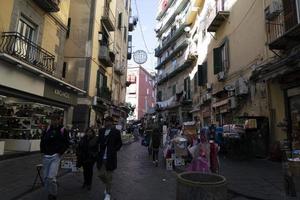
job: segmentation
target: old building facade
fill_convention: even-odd
[[[129,116],[128,120],[139,120],[144,117],[145,114],[153,111],[155,107],[155,76],[149,72],[141,66],[132,67],[128,67],[127,72],[127,80],[130,84],[127,89],[126,94],[126,102],[128,103],[135,108],[134,112],[132,116]]]
[[[65,52],[65,59],[68,66],[69,77],[77,77],[75,83],[78,87],[83,88],[87,91],[87,95],[82,95],[78,100],[78,105],[75,109],[75,116],[73,123],[83,129],[89,126],[99,126],[102,122],[104,115],[110,115],[114,117],[116,123],[124,124],[127,114],[124,108],[126,85],[126,76],[128,44],[129,19],[130,15],[130,0],[119,1],[113,0],[99,1],[90,1],[76,0],[72,2],[70,12],[70,31]]]
[[[198,10],[202,8],[203,1],[194,0],[196,1],[176,0],[178,1],[160,1],[160,5],[157,17],[158,24],[156,29],[159,45],[155,50],[155,55],[158,59],[156,69],[158,70],[157,91],[157,101],[158,109],[163,119],[173,123],[191,120],[191,114],[190,114],[192,102],[191,83],[189,75],[195,64],[197,56],[193,51],[195,45],[191,39],[190,31],[195,24],[195,21]]]
[[[272,144],[288,139],[294,147],[299,147],[299,79],[298,75],[299,69],[298,42],[294,39],[299,37],[299,1],[293,0],[240,1],[236,0],[205,0],[192,2],[197,4],[192,10],[197,12],[195,22],[188,28],[183,29],[182,33],[187,34],[189,42],[185,47],[176,52],[176,48],[181,45],[180,36],[175,28],[168,34],[162,35],[166,29],[164,23],[172,24],[170,19],[174,19],[177,24],[184,14],[190,12],[185,10],[176,10],[174,6],[185,1],[161,1],[163,7],[159,9],[157,32],[160,45],[156,53],[159,59],[157,68],[160,76],[158,83],[158,112],[165,112],[168,107],[178,107],[180,100],[179,92],[184,91],[185,98],[190,96],[192,103],[189,112],[192,116],[186,118],[182,115],[177,121],[197,120],[202,127],[214,124],[221,126],[225,124],[244,124],[248,126],[263,127],[264,131],[257,140],[266,153]],[[174,74],[181,53],[184,48],[188,49],[190,54],[195,55],[193,62],[186,69]],[[174,46],[168,52],[168,41],[171,41]],[[172,18],[170,13],[175,13],[176,17]],[[189,83],[184,82],[188,76]],[[189,88],[190,92],[186,92],[185,88]],[[254,124],[246,124],[254,120]],[[172,58],[173,54],[176,55],[176,59]],[[186,56],[184,60],[188,60]]]
[[[77,95],[85,93],[85,90],[73,84],[71,79],[65,79],[64,68],[64,52],[68,29],[68,19],[69,15],[70,1],[66,1],[20,0],[15,0],[11,1],[2,1],[0,9],[0,100],[1,109],[0,116],[0,136],[5,143],[5,149],[9,151],[34,151],[39,150],[39,140],[42,132],[48,125],[53,116],[64,118],[64,124],[68,126],[72,126],[73,110],[77,103]]]

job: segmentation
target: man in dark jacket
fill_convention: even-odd
[[[48,200],[55,200],[57,197],[57,186],[56,177],[58,173],[61,157],[67,149],[69,144],[68,135],[67,131],[64,128],[62,124],[62,119],[58,116],[54,116],[51,121],[51,124],[43,134],[42,136],[40,145],[41,153],[43,153],[43,171],[45,186],[46,190],[48,194]]]
[[[117,151],[119,151],[122,145],[121,134],[120,136],[120,131],[116,129],[113,125],[113,118],[109,116],[105,118],[105,128],[99,130],[99,155],[97,163],[97,165],[99,172],[99,177],[105,185],[105,199],[110,199],[111,190],[112,178],[113,171],[117,168]]]

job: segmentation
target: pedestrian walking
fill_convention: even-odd
[[[99,156],[97,162],[97,167],[99,171],[99,177],[101,180],[105,185],[105,190],[104,192],[105,196],[105,200],[109,200],[111,196],[111,192],[112,178],[113,172],[117,167],[117,151],[119,151],[122,145],[122,143],[120,131],[113,127],[113,118],[109,116],[105,118],[105,128],[99,130],[99,138],[98,142],[100,146]]]
[[[85,134],[81,140],[80,140],[77,151],[77,167],[83,167],[83,172],[84,180],[82,188],[86,188],[85,187],[89,190],[91,189],[93,174],[93,167],[96,161],[98,153],[98,139],[93,129],[92,128],[88,128],[85,133]]]
[[[159,149],[161,142],[161,135],[160,130],[158,125],[154,124],[153,125],[151,136],[151,140],[152,156],[153,162],[157,168],[158,165],[158,159]]]
[[[53,200],[57,199],[57,193],[58,191],[56,178],[58,173],[61,157],[68,148],[69,144],[68,134],[67,130],[63,127],[62,120],[61,116],[53,116],[50,125],[47,129],[42,135],[40,145],[41,153],[43,153],[43,172],[45,187],[46,191],[48,195],[48,200]]]

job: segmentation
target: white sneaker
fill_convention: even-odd
[[[110,200],[110,194],[106,193],[104,200]]]

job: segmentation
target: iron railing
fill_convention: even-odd
[[[280,13],[271,20],[267,20],[266,25],[267,23],[267,35],[269,45],[271,43],[283,35],[285,31],[284,22],[284,14],[283,9]]]
[[[0,48],[0,52],[3,53],[7,54],[27,63],[42,71],[52,75],[55,69],[54,64],[55,60],[55,56],[50,53],[22,35],[20,33],[16,32],[3,32],[1,37]]]
[[[109,5],[105,5],[103,8],[103,12],[102,21],[105,25],[108,31],[114,31],[115,29],[115,25],[116,19],[114,14],[110,8]]]

